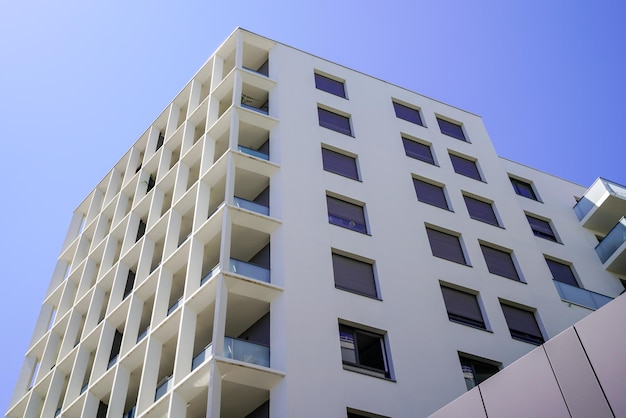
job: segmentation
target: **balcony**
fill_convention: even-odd
[[[234,273],[267,283],[270,283],[270,270],[260,266],[239,260],[232,258],[230,260],[230,271]]]
[[[213,277],[219,273],[220,269],[220,265],[218,264],[212,268],[201,280],[200,282],[200,286],[201,286]]]
[[[107,370],[114,366],[117,361],[119,356],[115,355],[112,359],[110,359],[107,366]]]
[[[246,147],[240,145],[239,147],[238,145],[238,151],[261,159],[269,161],[269,155],[250,148]]]
[[[198,354],[192,359],[192,364],[191,368],[192,372],[194,370],[206,360],[212,353],[212,343],[210,343]]]
[[[134,418],[135,416],[136,410],[136,406],[133,406],[131,409],[124,413],[123,417],[121,418]]]
[[[252,211],[260,214],[269,216],[269,207],[260,204],[238,197],[234,197],[234,205],[237,207]]]
[[[601,294],[554,280],[554,284],[560,296],[563,301],[571,303],[594,310],[596,310],[613,300],[612,298]]]
[[[148,332],[150,327],[148,326],[138,335],[137,342],[138,343],[147,336]]]
[[[168,316],[173,312],[175,311],[178,306],[179,306],[183,299],[182,295],[179,299],[178,299],[168,308],[167,315]]]
[[[224,346],[224,357],[266,367],[270,367],[270,347],[264,345],[230,337],[225,337]]]
[[[155,402],[168,392],[170,388],[172,380],[173,375],[171,375],[162,379],[157,385],[156,391],[155,394]]]
[[[619,184],[602,178],[598,178],[574,207],[575,212],[584,227],[603,233],[607,233],[626,212],[626,187]]]
[[[607,270],[619,274],[626,274],[626,218],[622,217],[619,221],[600,243],[596,247],[596,251],[602,262]]]

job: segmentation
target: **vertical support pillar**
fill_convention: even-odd
[[[154,403],[159,370],[160,361],[162,350],[162,343],[155,338],[150,338],[148,342],[144,359],[140,386],[139,390],[136,415],[139,415]]]
[[[177,341],[177,355],[175,361],[173,373],[174,382],[180,382],[191,370],[191,365],[193,357],[194,338],[195,334],[197,315],[192,309],[187,306],[183,306],[182,310],[180,326]],[[178,414],[172,414],[169,416],[185,416]]]
[[[113,384],[108,409],[108,417],[120,417],[124,415],[124,410],[130,379],[130,372],[124,367],[121,364],[118,368]]]
[[[209,369],[209,380],[207,402],[207,411],[206,418],[220,418],[221,402],[221,387],[222,385],[221,374],[216,361],[212,360],[210,364]]]

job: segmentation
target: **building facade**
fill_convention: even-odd
[[[238,28],[224,43],[97,186],[76,209],[6,416],[115,417],[423,417],[432,413],[616,297],[624,289],[618,276],[626,273],[623,239],[626,188],[601,178],[588,189],[497,156],[480,117]]]

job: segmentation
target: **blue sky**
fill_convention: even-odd
[[[0,219],[3,238],[0,248],[3,293],[0,308],[0,328],[5,342],[0,349],[0,412],[5,412],[73,211],[223,41],[238,26],[480,115],[500,155],[589,187],[598,175],[626,184],[624,169],[624,133],[620,131],[624,113],[626,48],[625,2],[621,1],[574,2],[561,0],[489,1],[354,0],[305,2],[291,1],[131,1],[24,0],[3,3],[0,18],[0,138],[1,150],[0,180],[3,191]]]

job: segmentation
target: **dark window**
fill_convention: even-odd
[[[96,418],[106,418],[108,407],[108,405],[101,401],[100,400],[96,416]]]
[[[546,262],[552,274],[553,279],[559,282],[561,282],[575,287],[579,287],[578,283],[570,266],[550,259],[546,259]]]
[[[423,126],[423,125],[419,110],[394,102],[393,104],[396,116],[401,119]]]
[[[499,226],[499,223],[495,214],[492,204],[464,195],[465,204],[466,204],[470,217],[477,220],[488,223],[492,225]]]
[[[344,116],[327,110],[326,109],[318,108],[318,115],[320,127],[321,126],[341,133],[352,136],[352,132],[349,117]]]
[[[437,121],[440,128],[441,133],[455,138],[467,142],[467,140],[465,136],[461,125],[456,124],[443,119],[437,118]]]
[[[461,245],[459,237],[430,228],[426,228],[427,233],[432,253],[434,256],[462,264],[467,264]]]
[[[127,279],[123,296],[123,300],[124,299],[132,292],[134,286],[135,278],[135,274],[136,273],[131,270],[129,270],[127,277]]]
[[[389,378],[390,374],[387,359],[384,340],[385,336],[376,333],[359,329],[350,326],[339,324],[340,345],[343,364],[364,370],[376,376]]]
[[[158,151],[162,146],[164,142],[164,134],[161,132],[159,132],[159,134],[157,142],[156,149],[155,151]]]
[[[512,279],[512,280],[521,281],[513,261],[511,253],[507,252],[484,245],[481,244],[480,246],[490,273],[498,275]]]
[[[481,361],[461,355],[459,357],[463,374],[468,391],[469,390],[476,386],[495,374],[500,370],[499,366],[494,362],[486,363],[488,362]]]
[[[419,201],[439,207],[445,209],[449,209],[448,205],[443,188],[439,186],[414,178],[413,181],[416,194]]]
[[[151,174],[148,179],[147,182],[147,188],[146,193],[150,192],[154,187],[155,185],[155,181]]]
[[[138,228],[138,230],[136,238],[136,242],[143,237],[144,233],[145,235],[146,223],[142,220],[141,219]]]
[[[451,321],[479,328],[486,329],[481,310],[478,303],[477,296],[458,290],[442,286],[441,288],[449,319]]]
[[[405,153],[408,156],[431,164],[435,164],[434,158],[432,152],[431,147],[427,145],[418,142],[402,137]]]
[[[329,196],[327,196],[327,205],[329,222],[332,224],[344,227],[362,233],[368,233],[365,220],[364,207],[354,204]]]
[[[531,184],[514,178],[510,178],[511,182],[516,193],[521,196],[534,200],[538,200],[533,188]]]
[[[347,418],[388,418],[385,416],[381,415],[363,411],[355,410],[357,409],[348,408],[347,411]]]
[[[114,364],[117,359],[118,356],[120,351],[123,334],[116,330],[115,333],[112,345],[112,347],[109,359],[109,368]]]
[[[322,157],[324,170],[347,177],[352,179],[359,180],[358,170],[355,158],[324,148],[322,148]]]
[[[377,293],[373,267],[372,264],[337,254],[333,253],[332,258],[334,278],[336,287],[341,289],[350,291],[371,297],[377,298]]]
[[[469,177],[476,180],[482,181],[482,178],[478,169],[476,162],[450,153],[450,158],[455,172],[462,175]]]
[[[518,308],[505,304],[501,304],[502,309],[512,338],[530,343],[532,344],[539,345],[544,343],[544,339],[537,322],[534,313],[527,310]]]
[[[346,98],[345,91],[344,83],[315,73],[315,85],[317,89],[324,91],[343,98]]]
[[[528,221],[532,230],[534,235],[551,241],[558,242],[549,222],[534,217],[529,215],[526,215]]]

